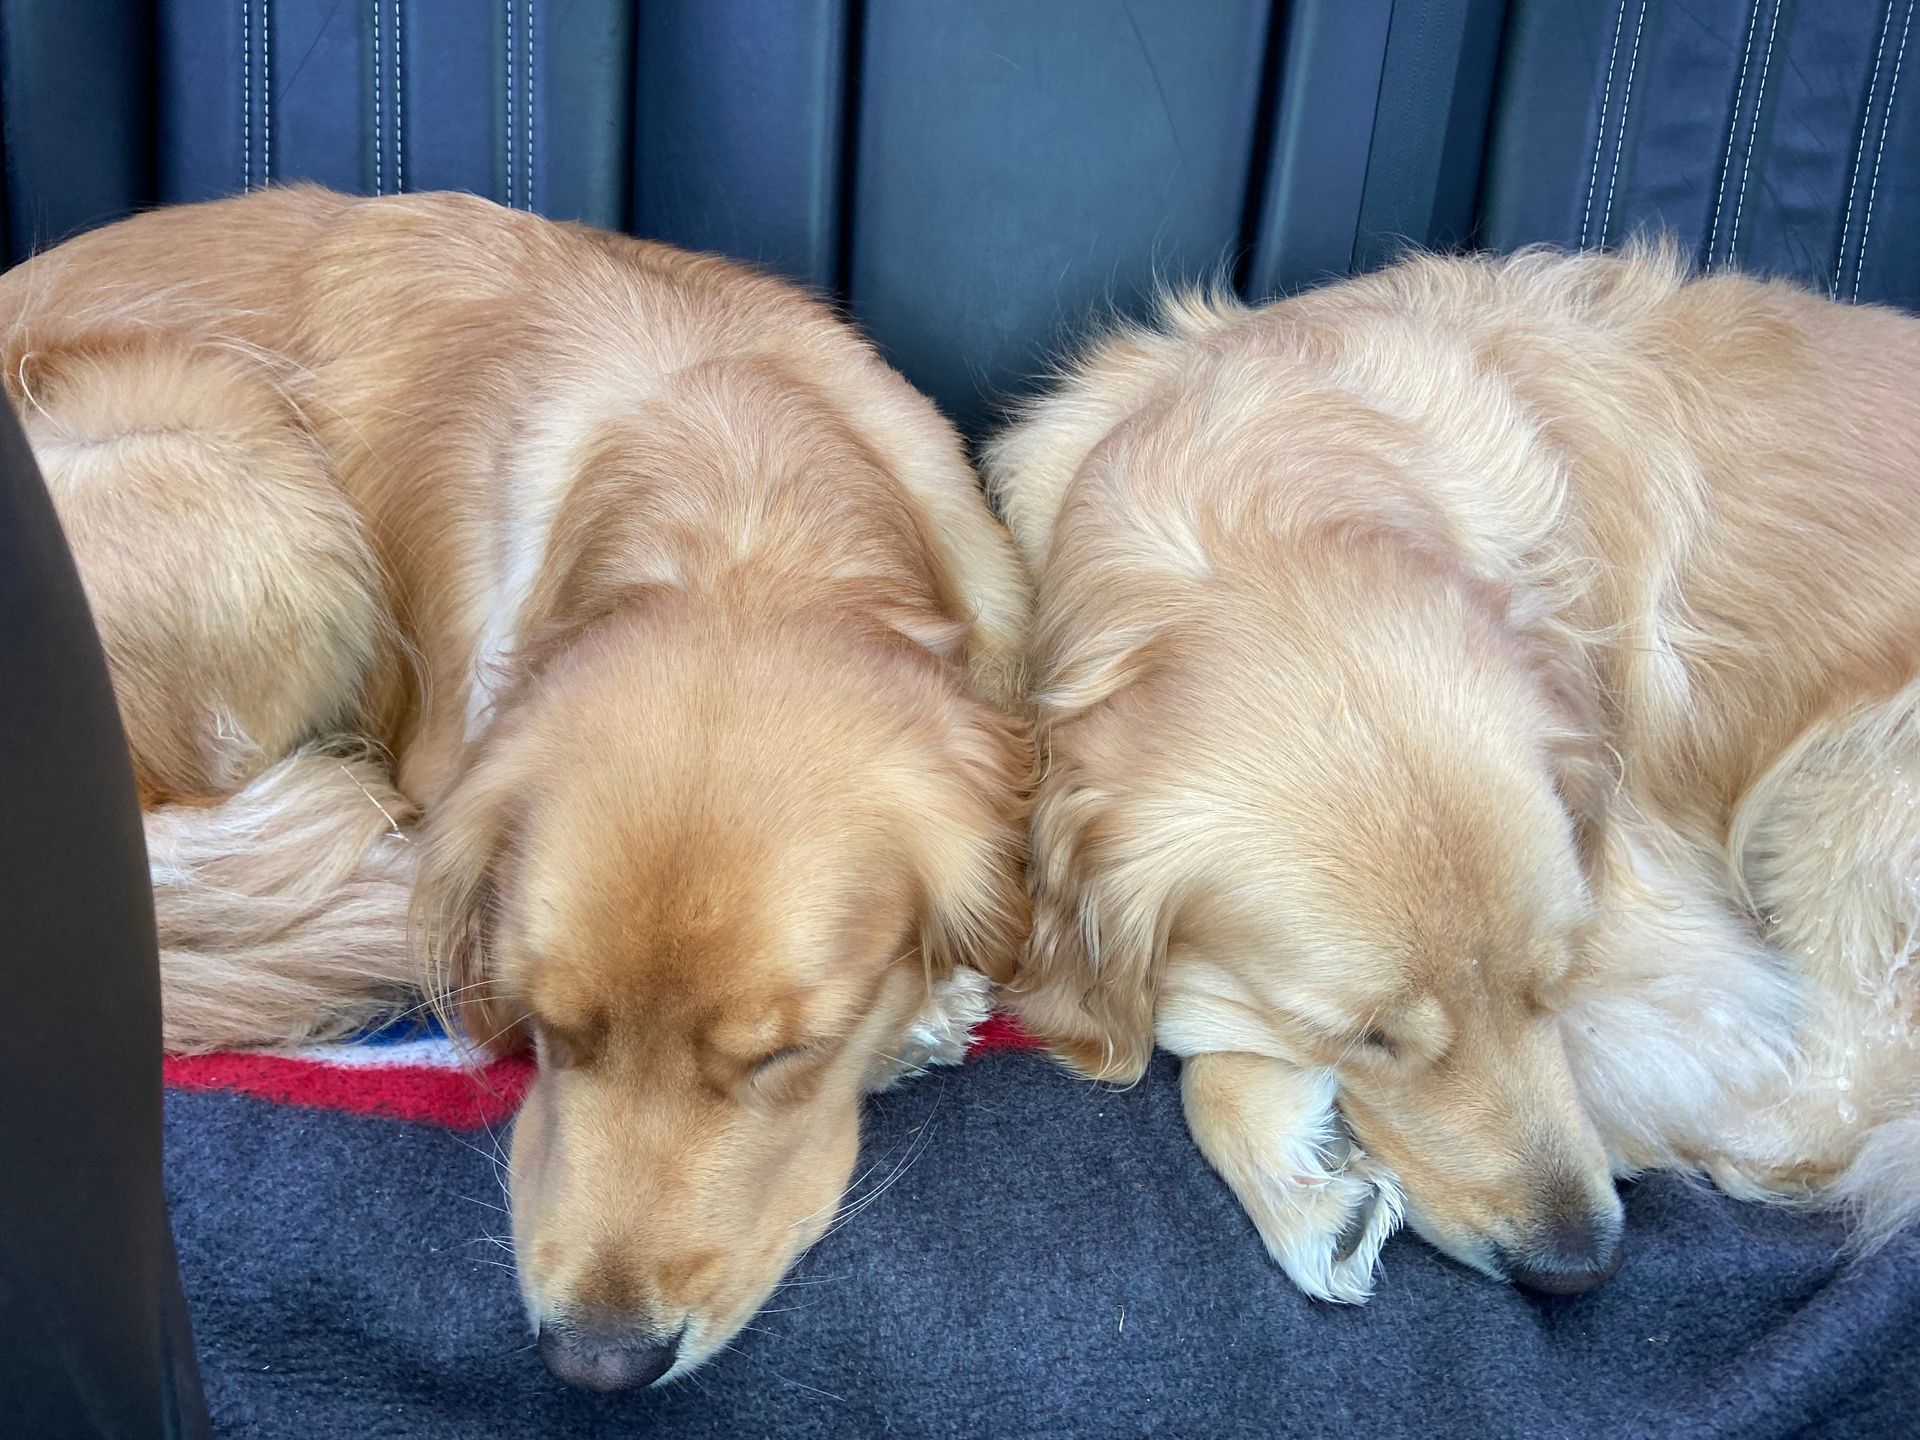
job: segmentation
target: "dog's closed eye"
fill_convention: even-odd
[[[1363,1047],[1391,1058],[1397,1058],[1400,1052],[1396,1042],[1383,1030],[1377,1027],[1372,1027],[1363,1032],[1359,1040]]]
[[[828,1047],[818,1043],[802,1043],[783,1047],[765,1055],[754,1063],[749,1074],[749,1082],[753,1089],[778,1097],[786,1096],[795,1087],[818,1071],[818,1064],[830,1052]]]
[[[757,1080],[774,1072],[789,1062],[810,1054],[816,1054],[818,1050],[814,1046],[802,1044],[783,1047],[764,1056],[752,1064],[752,1078]]]

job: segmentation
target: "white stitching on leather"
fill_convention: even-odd
[[[380,22],[381,8],[378,0],[374,0],[372,7],[372,35],[375,82],[373,97],[375,180],[375,192],[376,196],[385,194],[384,167],[384,133],[382,96],[384,81],[381,26]]]
[[[271,73],[271,0],[262,0],[262,86],[261,95],[263,118],[262,165],[261,184],[265,186],[272,184],[271,141],[271,110],[272,96]]]
[[[1719,229],[1728,184],[1732,173],[1734,148],[1740,131],[1741,110],[1759,18],[1765,0],[1753,0],[1742,56],[1735,96],[1728,127],[1724,154],[1706,252],[1707,269],[1712,269],[1718,244]]]
[[[401,0],[394,0],[393,12],[394,86],[394,107],[395,125],[394,148],[395,193],[405,193],[404,169],[404,122],[403,99],[404,73],[403,66],[404,54],[402,36],[402,11]]]
[[[1580,237],[1580,248],[1586,247],[1590,230],[1591,213],[1596,192],[1598,175],[1610,103],[1610,97],[1620,41],[1622,37],[1627,0],[1619,0],[1614,34],[1609,53],[1609,61],[1590,172],[1590,179]]]
[[[1748,129],[1746,153],[1743,160],[1740,184],[1730,230],[1725,259],[1727,266],[1734,263],[1751,166],[1761,122],[1777,26],[1784,0],[1775,0],[1762,67],[1757,83],[1752,122]]]
[[[535,209],[535,175],[534,152],[536,35],[535,0],[527,0],[526,31],[526,78],[524,102],[525,106],[526,205],[529,210]]]
[[[251,70],[252,31],[251,26],[251,0],[242,0],[243,24],[243,102],[242,124],[243,134],[243,191],[250,190],[252,186],[251,157],[251,132],[250,127],[252,103]]]
[[[515,146],[514,35],[513,23],[515,0],[505,0],[506,38],[506,114],[505,119],[506,157],[506,203],[508,208],[515,208],[515,177],[514,168]]]
[[[1623,150],[1632,96],[1633,79],[1637,69],[1637,57],[1649,0],[1640,0],[1629,66],[1623,85],[1623,96],[1619,124],[1599,238],[1600,244],[1604,247],[1610,225],[1611,212]]]
[[[1916,0],[1908,0],[1903,22],[1901,39],[1890,81],[1888,99],[1884,113],[1868,197],[1864,212],[1861,239],[1855,261],[1854,280],[1849,299],[1858,302],[1872,217],[1887,137],[1891,129],[1894,105]]]
[[[1851,229],[1851,218],[1877,91],[1885,44],[1890,31],[1896,0],[1886,0],[1882,29],[1877,46],[1847,191],[1847,199],[1833,276],[1829,288],[1830,298],[1837,299],[1845,271],[1847,242]]]

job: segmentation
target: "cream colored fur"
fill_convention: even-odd
[[[1188,1058],[1188,1118],[1278,1259],[1311,1294],[1360,1299],[1399,1190],[1420,1232],[1468,1264],[1556,1289],[1604,1279],[1620,1226],[1605,1171],[1698,1169],[1735,1194],[1847,1206],[1869,1245],[1920,1212],[1920,996],[1912,965],[1920,922],[1920,563],[1920,321],[1730,275],[1692,282],[1671,252],[1424,260],[1256,310],[1201,296],[1171,302],[1159,324],[1097,342],[990,452],[990,480],[1041,588],[1032,668],[1043,768],[1033,832],[1036,934],[1016,989],[1023,1015],[1085,1072],[1137,1076],[1153,1038]],[[1301,1164],[1351,1131],[1347,1166]],[[1334,1259],[1360,1226],[1358,1259]]]

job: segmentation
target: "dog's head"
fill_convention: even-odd
[[[571,644],[490,731],[469,769],[430,820],[417,899],[443,987],[476,1040],[523,1036],[538,1052],[538,1077],[515,1124],[509,1179],[521,1292],[549,1363],[566,1380],[613,1389],[684,1372],[720,1348],[766,1299],[792,1261],[830,1226],[855,1164],[861,1096],[938,1051],[954,1059],[984,1008],[985,972],[1004,975],[1025,928],[1020,803],[1031,752],[1025,730],[969,696],[949,668],[911,645],[849,643],[842,626],[800,619],[774,634],[732,626],[669,601]]]
[[[1079,616],[1043,612],[1042,743],[1050,764],[1038,791],[1032,850],[1037,928],[1015,992],[1022,1014],[1083,1072],[1125,1082],[1141,1074],[1156,1036],[1178,1053],[1246,1050],[1333,1072],[1347,1123],[1361,1144],[1400,1175],[1414,1228],[1445,1252],[1485,1272],[1547,1290],[1577,1291],[1606,1278],[1617,1263],[1621,1218],[1602,1145],[1580,1103],[1554,1011],[1577,964],[1590,905],[1583,852],[1607,783],[1568,715],[1560,679],[1521,632],[1507,599],[1386,537],[1336,532],[1272,561],[1255,583],[1185,587]]]

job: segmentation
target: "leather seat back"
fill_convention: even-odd
[[[1126,4],[884,0],[61,0],[0,0],[0,113],[5,123],[9,253],[14,257],[131,209],[305,178],[372,194],[443,187],[757,261],[838,296],[915,381],[976,432],[1100,315],[1138,312],[1162,283],[1214,280],[1256,299],[1383,263],[1405,245],[1617,245],[1638,229],[1670,229],[1702,264],[1791,274],[1841,297],[1920,306],[1920,76],[1913,0],[1141,0]]]

